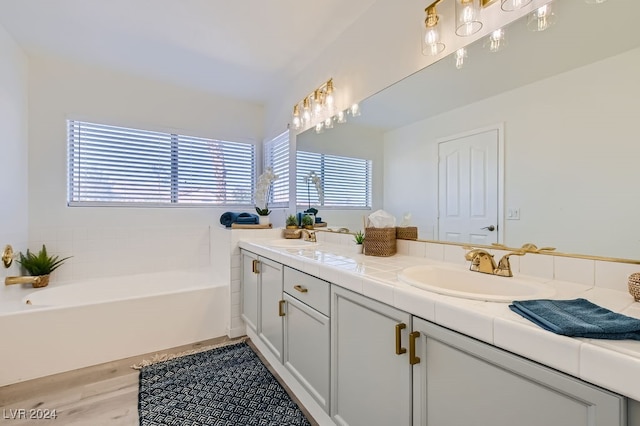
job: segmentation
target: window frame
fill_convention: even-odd
[[[159,131],[92,122],[85,120],[67,119],[67,190],[66,201],[68,207],[117,207],[140,208],[240,208],[245,209],[253,207],[256,182],[257,162],[256,157],[257,147],[255,141],[235,141],[191,136],[172,131]],[[81,171],[77,161],[77,151],[81,149],[76,145],[82,143],[79,139],[72,136],[70,129],[83,125],[94,126],[95,128],[116,129],[144,134],[162,135],[170,138],[170,148],[164,155],[171,158],[169,165],[170,171],[170,189],[168,201],[132,201],[116,200],[112,201],[102,200],[82,200],[82,192],[76,188]],[[251,171],[247,175],[249,182],[246,191],[249,195],[245,202],[235,202],[179,201],[181,174],[193,162],[185,163],[185,168],[180,168],[179,159],[180,141],[183,141],[183,146],[195,141],[213,142],[222,146],[228,145],[227,149],[238,148],[246,149],[251,155],[244,155],[240,160],[246,159],[250,160],[246,165]],[[123,143],[122,139],[113,146]],[[182,149],[189,151],[188,147]],[[165,147],[160,147],[160,151]]]

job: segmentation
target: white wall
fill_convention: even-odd
[[[70,118],[154,130],[169,130],[191,135],[233,140],[258,142],[262,140],[263,106],[220,97],[143,78],[53,58],[37,56],[29,59],[29,194],[30,246],[37,248],[42,243],[46,243],[51,252],[73,258],[58,271],[58,278],[82,279],[86,277],[122,274],[209,265],[209,225],[219,225],[219,217],[226,209],[202,208],[108,208],[66,207],[67,165],[66,120]]]
[[[355,232],[363,227],[362,217],[367,216],[372,212],[382,207],[383,200],[384,164],[384,155],[383,132],[379,129],[346,123],[327,130],[323,134],[318,134],[312,129],[298,136],[296,142],[298,150],[350,157],[363,158],[372,161],[372,187],[372,209],[353,209],[349,210],[324,208],[316,206],[311,206],[319,209],[318,216],[332,228],[341,227],[346,227]]]
[[[526,242],[533,242],[540,246],[552,246],[566,252],[586,253],[637,259],[640,254],[640,224],[637,213],[640,208],[637,185],[640,180],[640,168],[637,164],[640,148],[636,136],[640,94],[637,72],[640,66],[640,48],[626,53],[547,79],[387,133],[385,137],[385,176],[384,207],[395,214],[409,210],[425,229],[419,236],[427,239],[428,227],[437,224],[437,139],[503,122],[505,127],[505,207],[520,207],[521,219],[517,221],[505,221],[505,243],[516,247]]]
[[[28,234],[28,172],[27,145],[28,129],[27,108],[28,86],[27,58],[4,29],[0,25],[0,132],[2,136],[0,158],[0,173],[2,180],[0,187],[0,250],[4,249],[6,244],[11,244],[16,252],[26,249]],[[10,290],[3,285],[5,275],[15,275],[19,266],[15,262],[9,271],[0,265],[0,289],[0,301],[5,292]]]

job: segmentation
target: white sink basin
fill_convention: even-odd
[[[503,277],[475,272],[467,270],[427,265],[405,268],[398,276],[399,280],[416,287],[441,294],[468,299],[499,302],[511,302],[515,300],[526,300],[552,297],[555,293],[555,288],[531,279],[508,277]]]
[[[302,239],[275,239],[268,242],[267,241],[267,245],[274,247],[289,248],[310,248],[315,247],[319,245],[319,243],[306,241]]]

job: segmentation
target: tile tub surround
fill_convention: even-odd
[[[640,400],[640,389],[635,378],[640,377],[640,341],[620,341],[573,338],[557,335],[543,330],[511,311],[506,303],[487,302],[450,297],[412,287],[397,280],[397,273],[408,266],[424,264],[441,264],[441,251],[426,245],[434,243],[412,242],[398,246],[403,252],[391,257],[376,257],[352,254],[347,236],[331,235],[329,239],[318,233],[321,244],[313,249],[286,249],[269,246],[265,239],[239,240],[240,247],[346,288],[433,322],[494,345],[636,400]],[[573,261],[561,262],[562,280],[554,279],[553,258],[549,270],[543,270],[538,280],[556,287],[558,299],[582,297],[607,308],[640,319],[640,307],[626,291],[626,281],[618,287],[605,278],[601,278],[605,285],[597,286],[597,262],[587,260],[587,265],[594,265],[594,284],[584,284],[585,274],[580,274],[578,282],[566,281],[570,276],[570,268],[581,267]],[[459,247],[444,245],[445,257],[453,255],[455,247],[463,259],[464,250]],[[440,260],[423,257],[410,256],[406,249],[416,253],[434,253]],[[424,250],[420,247],[411,250],[411,244],[424,245]],[[615,264],[606,266],[618,271]],[[630,265],[620,265],[623,270]]]

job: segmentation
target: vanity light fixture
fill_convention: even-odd
[[[507,11],[515,11],[520,9],[529,4],[533,0],[501,0],[501,6],[502,10]]]
[[[322,124],[327,117],[331,117],[334,113],[335,106],[334,103],[334,92],[335,90],[332,79],[331,78],[313,91],[302,100],[295,105],[294,104],[291,122],[291,126],[294,130],[298,130],[304,128],[317,124],[318,122]]]
[[[501,50],[506,47],[505,30],[502,28],[492,31],[483,45],[488,48],[490,52],[497,52]]]
[[[468,55],[467,50],[465,47],[463,47],[455,51],[455,61],[456,69],[462,69],[464,65],[464,62]]]
[[[555,15],[552,8],[552,3],[547,3],[529,14],[527,18],[527,28],[532,31],[543,31],[547,29],[555,23]]]
[[[455,0],[456,26],[455,33],[459,36],[466,37],[474,34],[479,31],[483,25],[480,19],[480,0]]]
[[[424,55],[431,56],[436,56],[444,50],[445,46],[440,40],[440,34],[438,24],[440,19],[437,13],[436,6],[441,0],[437,0],[425,9],[426,17],[424,22],[426,31],[423,39],[424,43],[422,51]]]
[[[314,128],[317,133],[321,133],[326,129],[333,129],[334,123],[346,123],[348,114],[356,118],[361,114],[359,105],[356,103],[344,110],[337,111],[335,103],[335,87],[333,83],[333,79],[329,79],[299,102],[293,106],[293,111],[290,126],[293,130],[303,130],[309,128]]]

